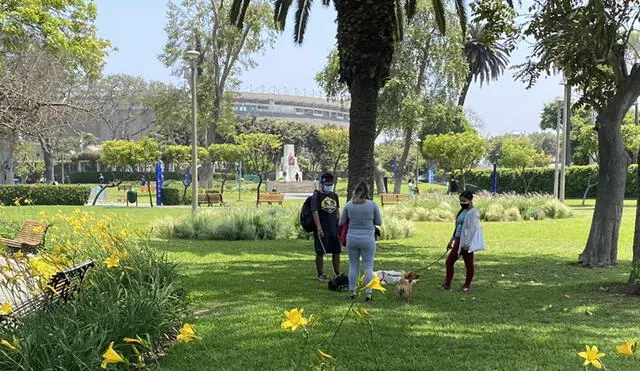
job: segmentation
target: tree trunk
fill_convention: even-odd
[[[53,149],[46,139],[42,138],[39,138],[39,142],[40,142],[43,153],[43,158],[45,166],[45,179],[47,183],[53,183],[55,179],[54,172],[54,167],[55,165],[53,157]]]
[[[13,184],[13,180],[15,176],[15,164],[13,155],[15,150],[16,139],[15,132],[9,131],[5,137],[0,141],[0,184]]]
[[[376,188],[377,190],[377,194],[382,194],[386,192],[386,190],[384,186],[384,180],[382,174],[378,169],[378,161],[374,159],[374,175]]]
[[[351,99],[350,114],[350,123],[349,130],[350,140],[348,166],[349,175],[348,188],[349,197],[359,182],[365,182],[369,185],[369,189],[373,191],[374,169],[374,144],[376,136],[376,121],[378,90],[376,79],[365,76],[356,76],[353,81],[350,88]]]
[[[584,193],[583,196],[581,203],[581,206],[584,206],[585,204],[586,199],[588,195],[589,190],[598,184],[597,183],[592,183],[593,178],[595,177],[596,173],[594,170],[590,175],[588,179],[588,183]]]
[[[635,226],[633,242],[633,250],[632,267],[630,275],[628,282],[630,284],[637,285],[640,278],[640,190],[638,190],[636,202],[636,207]],[[640,184],[640,163],[636,170],[636,184]],[[638,157],[636,151],[636,158]]]
[[[262,174],[258,174],[259,178],[259,183],[257,188],[256,201],[256,206],[259,206],[260,191],[262,183],[263,183],[263,179]]]
[[[204,189],[208,189],[212,187],[213,169],[213,163],[211,159],[208,158],[203,161],[202,166],[198,170],[198,183],[200,188]]]
[[[226,171],[223,173],[223,177],[220,190],[220,194],[222,195],[224,194],[224,190],[225,184],[228,179],[228,175]]]
[[[620,128],[624,114],[621,104],[616,104],[614,100],[597,118],[599,163],[598,189],[589,237],[585,248],[579,256],[579,261],[583,266],[598,267],[611,266],[617,264],[617,249],[620,224],[622,216],[627,171],[627,167],[630,159],[624,147]]]
[[[405,140],[402,154],[398,165],[398,169],[395,176],[394,194],[398,194],[400,193],[404,171],[407,161],[408,156],[411,148],[413,132],[413,126],[409,126],[405,128]],[[417,179],[417,173],[416,176]]]
[[[473,78],[473,74],[471,70],[472,69],[470,69],[460,94],[458,101],[458,106],[463,107],[465,103],[467,94],[471,84]]]

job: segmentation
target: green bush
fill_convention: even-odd
[[[565,194],[567,198],[582,198],[589,182],[589,179],[592,174],[591,183],[597,183],[597,168],[594,164],[587,166],[571,166],[566,168],[566,178]],[[553,194],[554,176],[554,168],[531,168],[525,170],[524,177],[531,182],[527,192],[536,193]],[[509,193],[513,192],[521,194],[524,193],[524,184],[517,172],[512,169],[498,169],[498,193]],[[491,190],[491,170],[474,170],[465,176],[466,183],[484,190]],[[633,164],[628,169],[625,193],[625,197],[636,197],[638,191],[638,187],[635,174],[637,165]],[[587,197],[595,197],[598,188],[597,185],[589,190]]]
[[[30,204],[35,205],[84,205],[88,200],[90,193],[90,187],[85,186],[65,185],[0,185],[0,203],[4,205]]]
[[[182,189],[175,187],[162,188],[162,201],[164,205],[182,205],[191,203],[191,190],[187,189],[186,195],[186,199],[183,201],[184,189],[183,187]]]

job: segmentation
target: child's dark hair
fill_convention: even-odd
[[[473,200],[474,194],[470,191],[466,190],[460,194],[460,197],[470,200],[470,201]]]

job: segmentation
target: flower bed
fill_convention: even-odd
[[[171,338],[185,315],[184,295],[176,264],[172,263],[165,256],[129,234],[108,217],[99,217],[77,210],[70,216],[59,214],[51,216],[41,213],[42,220],[53,223],[47,236],[47,249],[35,257],[18,254],[12,256],[2,253],[4,260],[13,260],[12,268],[3,267],[0,272],[10,298],[17,300],[19,295],[25,295],[24,286],[28,288],[27,294],[41,291],[51,275],[60,270],[87,259],[92,259],[97,265],[88,271],[82,284],[82,292],[72,300],[37,312],[23,319],[21,324],[14,329],[0,328],[0,369],[32,369],[36,370],[55,369],[100,369],[101,356],[107,348],[119,349],[127,363],[133,364],[145,362],[140,350],[153,354],[155,349]],[[137,339],[145,344],[146,349],[139,342],[137,351],[126,339]],[[11,311],[11,306],[1,302],[6,313]]]

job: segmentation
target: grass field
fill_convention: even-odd
[[[350,315],[331,347],[327,346],[335,328],[350,304],[346,294],[329,291],[326,284],[316,281],[311,246],[305,241],[220,242],[216,241],[152,240],[153,245],[181,263],[193,315],[191,319],[202,338],[202,343],[177,344],[156,368],[160,370],[272,370],[291,369],[292,360],[301,360],[302,369],[309,369],[318,364],[317,348],[336,357],[331,367],[352,370],[575,370],[582,369],[582,360],[576,355],[587,345],[595,345],[607,355],[601,360],[609,370],[638,370],[640,360],[616,356],[614,346],[629,338],[640,338],[640,316],[638,298],[618,293],[619,285],[627,281],[630,265],[634,210],[631,200],[625,207],[620,242],[619,267],[611,269],[584,269],[573,265],[587,238],[592,209],[578,209],[570,219],[529,222],[484,223],[487,251],[477,254],[477,274],[471,292],[443,292],[437,289],[443,278],[443,264],[438,264],[426,271],[414,287],[414,300],[410,303],[387,294],[375,293],[373,303],[358,302],[359,306],[368,310],[373,327],[372,334],[366,323]],[[447,223],[417,223],[417,233],[410,239],[383,243],[389,249],[376,255],[375,270],[416,270],[429,264],[442,254],[453,227]],[[94,212],[128,216],[132,228],[145,231],[150,220],[162,216],[188,214],[190,209],[168,208],[90,208]],[[310,342],[304,345],[301,331],[291,332],[280,329],[284,310],[303,307],[305,315],[316,314],[319,322],[311,331]],[[59,207],[2,208],[0,215],[4,221],[35,217],[42,208],[54,212]],[[459,261],[453,287],[462,284],[464,265]],[[347,266],[347,257],[343,256],[343,271]],[[581,201],[570,200],[568,204],[575,205]],[[59,208],[66,213],[74,208]]]

